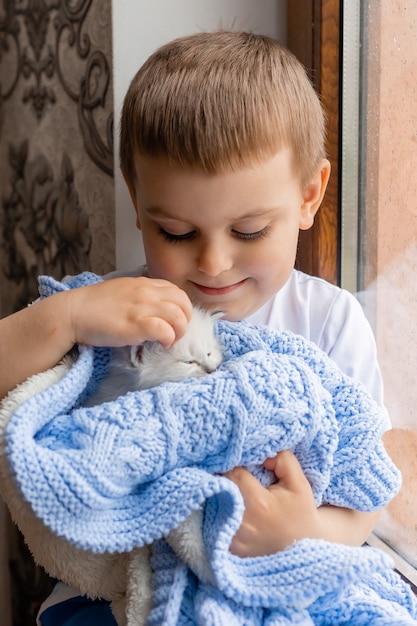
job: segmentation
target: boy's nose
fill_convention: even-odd
[[[199,271],[210,276],[216,276],[232,268],[233,264],[232,257],[230,251],[224,243],[224,245],[220,244],[208,244],[201,247],[199,251],[198,260],[198,267]]]

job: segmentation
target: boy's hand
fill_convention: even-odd
[[[245,510],[242,523],[232,541],[231,552],[242,557],[269,555],[282,550],[297,540],[305,538],[319,538],[358,547],[363,544],[377,521],[380,512],[369,513],[341,507],[326,505],[316,508],[311,487],[307,480],[295,455],[291,451],[286,450],[265,461],[264,466],[275,473],[278,482],[265,489],[245,468],[236,468],[224,474],[238,485],[245,502]]]
[[[275,473],[278,482],[265,489],[246,469],[239,467],[224,474],[239,487],[245,502],[245,511],[242,523],[231,544],[231,552],[242,557],[269,555],[284,549],[296,540],[307,537],[317,537],[319,525],[318,512],[315,504],[311,487],[305,476],[297,459],[290,450],[279,452],[275,457],[265,461],[264,466]]]
[[[184,334],[191,316],[192,305],[186,293],[168,281],[143,277],[133,278],[115,278],[114,279],[72,290],[66,293],[69,317],[74,343],[82,343],[90,345],[115,347],[139,344],[146,340],[157,340],[166,348],[170,346]]]
[[[137,278],[118,278],[91,285],[57,293],[3,319],[0,331],[0,400],[9,391],[30,376],[52,367],[77,343],[114,347],[138,344],[146,340],[157,340],[167,348],[185,333],[192,311],[192,305],[186,293],[170,282],[141,277]]]

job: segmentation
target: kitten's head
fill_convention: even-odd
[[[206,311],[197,307],[193,307],[193,314],[188,326],[186,334],[168,349],[164,349],[158,342],[146,342],[140,346],[133,347],[131,354],[132,363],[138,368],[141,388],[148,388],[164,382],[174,382],[193,377],[199,377],[214,372],[222,361],[222,350],[218,339],[215,333],[215,322],[225,313]]]

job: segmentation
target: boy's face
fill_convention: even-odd
[[[304,192],[293,170],[289,149],[283,149],[270,159],[246,168],[219,174],[210,175],[196,169],[184,169],[170,166],[166,159],[138,156],[135,161],[136,185],[130,191],[137,213],[137,223],[142,232],[148,270],[151,277],[169,280],[187,292],[192,301],[206,308],[226,311],[225,318],[234,321],[243,319],[258,309],[286,283],[294,266],[299,230],[310,228],[326,187],[330,166],[326,160]]]

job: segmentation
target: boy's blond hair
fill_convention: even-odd
[[[208,173],[215,173],[246,166],[271,157],[283,147],[292,149],[294,170],[303,186],[308,183],[325,154],[324,144],[325,126],[322,108],[303,66],[291,53],[269,37],[243,32],[215,31],[183,37],[163,46],[150,56],[134,77],[125,98],[122,112],[120,136],[120,159],[122,171],[128,183],[133,187],[135,182],[134,158],[136,153],[148,156],[165,156],[174,166],[199,168]]]

